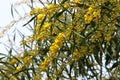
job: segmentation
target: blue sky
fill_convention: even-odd
[[[15,12],[14,10],[15,15],[14,13],[15,17],[14,19],[13,19],[12,15],[11,14],[11,4],[13,4],[17,1],[22,1],[20,0],[0,0],[0,13],[1,11],[0,16],[0,35],[2,35],[1,32],[2,34],[3,27],[4,29],[6,25],[10,24],[12,20],[16,19],[15,20],[19,19],[18,18],[18,16]],[[10,31],[9,31],[3,35],[4,37],[0,38],[0,53],[7,53],[7,52],[4,45],[3,44],[3,43],[8,44],[7,42],[8,40],[7,41],[8,35],[11,36],[13,35],[11,28]],[[24,5],[21,5],[16,7],[18,11],[19,13],[20,11],[21,16],[24,16],[25,11],[28,12],[29,12],[30,9]],[[16,28],[20,29],[23,33],[27,34],[28,33],[29,35],[29,32],[26,32],[22,26],[25,22],[20,22],[22,23],[19,23],[13,27]],[[17,37],[18,41],[19,41],[20,41],[19,37]],[[18,43],[20,42],[15,43],[17,44],[18,45],[17,43]]]
[[[0,16],[0,27],[2,27],[9,23],[11,21],[12,17],[10,13],[11,9],[10,11],[11,3],[11,1],[9,0],[0,0],[0,13],[1,11]]]
[[[0,0],[0,32],[2,30],[5,25],[9,24],[12,19],[11,12],[10,8],[11,10],[11,1],[9,0]],[[0,45],[0,53],[5,53],[6,51],[3,45],[1,43]],[[6,38],[0,38],[0,42],[3,42],[3,44],[6,40]]]

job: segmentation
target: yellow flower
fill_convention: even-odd
[[[17,61],[15,58],[12,58],[9,63],[12,65],[13,65],[18,62]]]
[[[45,14],[40,13],[42,14],[38,14],[37,19],[37,25],[39,26],[41,23],[43,19],[44,15]]]
[[[65,8],[69,8],[69,4],[65,4],[64,7]]]
[[[81,1],[82,0],[74,0],[75,3],[77,3]]]
[[[45,59],[40,65],[38,68],[40,70],[45,71],[48,67],[50,63],[50,59],[48,57],[46,58]]]
[[[30,56],[28,56],[24,58],[23,61],[25,66],[28,67],[30,63],[31,60]]]
[[[92,11],[93,9],[94,8],[90,7],[89,6],[88,11]]]
[[[46,22],[43,26],[42,30],[45,30],[52,25],[51,24],[50,22]]]
[[[11,75],[10,80],[18,80],[14,77],[16,76],[12,76]]]
[[[36,7],[36,11],[37,13],[42,9],[40,7]]]
[[[47,6],[48,11],[49,9],[53,9],[54,8],[54,4],[51,4]]]
[[[25,45],[26,44],[26,40],[22,40],[20,45]]]
[[[40,34],[36,36],[36,40],[39,40],[43,38],[44,36],[41,34]]]
[[[96,17],[98,15],[97,12],[93,12],[93,17]]]
[[[52,53],[56,53],[59,48],[59,46],[57,44],[53,43],[50,47],[50,52]]]
[[[40,27],[39,25],[36,25],[34,29],[36,29],[34,30],[38,32]]]
[[[55,38],[61,40],[61,42],[64,38],[64,34],[63,33],[59,33],[57,37]]]
[[[22,70],[22,68],[19,64],[19,66],[17,66],[16,71],[18,72]]]
[[[32,15],[34,14],[34,10],[32,9],[29,14]]]
[[[42,14],[40,14],[37,16],[38,20],[42,20],[44,16],[44,14],[40,13]]]
[[[62,41],[58,39],[55,39],[55,44],[56,44],[60,46],[62,45]]]
[[[85,18],[85,22],[88,23],[90,23],[92,21],[93,17],[91,16],[87,16],[89,17]]]

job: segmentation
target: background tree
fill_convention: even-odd
[[[85,80],[89,79],[102,80],[106,79],[119,80],[120,78],[120,22],[120,1],[118,0],[46,0],[46,2],[42,2],[42,0],[39,0],[38,4],[42,4],[42,6],[34,7],[34,2],[35,1],[31,0],[31,4],[27,5],[31,8],[30,14],[32,18],[26,23],[22,26],[27,27],[28,27],[32,33],[33,34],[27,37],[26,37],[21,32],[21,35],[22,39],[20,47],[21,46],[23,50],[21,54],[19,55],[14,55],[10,52],[14,49],[12,49],[8,52],[12,54],[10,55],[4,55],[0,60],[1,65],[0,66],[0,78],[4,80],[8,79],[13,80],[49,80],[76,80],[81,79]],[[2,52],[1,55],[3,55]]]

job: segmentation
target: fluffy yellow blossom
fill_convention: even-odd
[[[43,19],[44,15],[44,14],[41,13],[37,15],[37,25],[40,25]]]
[[[60,46],[62,43],[63,42],[58,39],[55,39],[54,43],[55,41],[55,45],[56,44]]]
[[[22,40],[20,45],[25,45],[26,44],[26,40]]]
[[[36,25],[34,29],[36,33],[39,32],[40,25]]]
[[[92,20],[94,18],[92,16],[88,16],[83,18],[85,18],[85,21],[86,23],[90,23]],[[85,15],[86,16],[86,15]]]
[[[15,76],[11,76],[9,80],[17,80]]]
[[[55,39],[54,44],[53,42],[49,49],[49,56],[46,58],[45,59],[41,64],[39,68],[40,69],[44,71],[46,70],[46,67],[47,69],[49,65],[51,60],[54,59],[55,55],[55,54],[58,50],[62,44],[64,37],[63,33],[59,33],[57,37]]]
[[[99,40],[99,37],[100,39],[102,35],[100,31],[96,31],[94,35],[91,36],[91,41],[94,42]]]
[[[42,62],[38,68],[38,70],[40,70],[45,71],[48,67],[50,63],[50,60],[48,56],[47,58],[44,58],[46,59]]]
[[[42,30],[45,30],[52,25],[51,24],[50,22],[46,22],[46,24],[45,22],[42,28]]]
[[[87,11],[85,15],[84,14],[84,19],[86,23],[89,23],[93,20],[97,22],[100,17],[100,14],[101,10],[100,9],[96,7],[90,6]]]
[[[43,38],[45,36],[41,34],[37,34],[39,35],[36,35],[36,40],[39,40]]]
[[[88,11],[92,12],[94,10],[92,9],[94,8],[90,7],[89,6]]]
[[[69,6],[71,5],[67,4],[62,5],[65,7],[63,8],[69,8]]]
[[[25,66],[28,67],[30,63],[31,60],[30,56],[28,56],[24,58],[23,61]]]
[[[40,7],[36,7],[36,9],[32,9],[30,12],[30,15],[38,14],[40,12],[41,8]]]
[[[82,0],[74,0],[75,3],[77,3],[81,1]]]
[[[32,15],[34,14],[34,10],[32,9],[29,14]]]
[[[38,19],[42,19],[44,15],[45,14],[40,14],[37,16]]]
[[[37,13],[42,9],[40,7],[36,7],[35,11],[36,9],[36,13]]]
[[[22,70],[22,66],[18,65],[20,66],[17,66],[16,71],[17,72],[18,72]]]
[[[52,57],[56,56],[55,55],[55,54],[61,46],[63,43],[64,37],[63,33],[59,33],[57,37],[55,38],[54,43],[51,44],[53,45],[51,45],[49,50],[50,52],[49,56]]]
[[[57,37],[55,38],[61,40],[61,42],[64,38],[65,37],[63,33],[59,33]]]
[[[59,46],[55,43],[53,43],[50,47],[49,51],[50,49],[50,53],[56,53],[59,48]],[[51,55],[50,54],[50,56],[51,56]]]
[[[48,10],[53,9],[54,9],[54,4],[51,4],[47,6],[47,8]]]
[[[15,58],[12,58],[9,63],[12,65],[13,65],[18,62],[17,61]]]
[[[97,12],[93,12],[93,17],[96,17],[97,16]]]

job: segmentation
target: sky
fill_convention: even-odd
[[[19,19],[18,15],[17,15],[14,10],[14,13],[15,17],[13,18],[11,14],[11,5],[15,3],[17,2],[15,1],[19,2],[22,0],[0,0],[0,13],[1,11],[0,15],[0,53],[5,53],[6,55],[7,51],[6,48],[4,44],[9,44],[7,43],[8,39],[8,36],[13,36],[14,34],[12,31],[14,30],[10,28],[10,30],[9,30],[4,34],[2,34],[2,32],[3,30],[6,26],[11,24],[11,21]],[[30,8],[29,8],[24,5],[19,5],[21,6],[16,6],[17,9],[21,16],[24,16],[24,12],[25,13],[29,12]],[[26,22],[21,22],[19,23],[13,27],[16,28],[17,28],[22,31],[23,34],[29,34],[29,30],[27,33],[25,29],[23,29],[25,28],[21,26]],[[17,45],[19,45],[20,39],[21,38],[17,36],[18,43],[17,41],[16,44]],[[1,36],[1,34],[3,36],[2,38]]]
[[[0,16],[0,53],[5,53],[5,54],[9,51],[6,51],[6,48],[4,44],[9,44],[7,43],[8,41],[8,37],[12,38],[14,34],[13,32],[15,28],[19,30],[24,34],[27,36],[31,34],[31,32],[27,29],[25,28],[27,27],[23,27],[23,23],[24,24],[31,19],[30,18],[30,17],[24,21],[22,20],[18,23],[8,30],[6,31],[7,32],[3,34],[3,32],[2,32],[6,26],[12,24],[11,21],[16,20],[17,20],[21,17],[24,17],[25,13],[29,14],[30,10],[30,6],[29,8],[26,4],[18,5],[16,4],[19,4],[21,2],[23,3],[27,1],[32,1],[30,0],[0,0],[0,13],[1,11]],[[19,15],[14,11],[16,10],[13,10],[14,15],[14,19],[12,16],[11,11],[11,5],[13,4],[15,9],[18,11]],[[20,45],[20,35],[19,37],[17,32],[16,35],[17,33],[16,39],[17,37],[17,42],[14,44],[18,46]],[[36,3],[35,6],[40,6],[41,8],[41,5]],[[6,28],[8,29],[8,27]]]
[[[10,13],[12,13],[10,11],[11,5],[11,1],[9,0],[0,0],[0,13],[1,11],[0,16],[0,27],[2,27],[9,23],[11,21],[12,17]]]
[[[10,0],[0,0],[0,31],[3,29],[4,26],[6,26],[7,24],[9,24],[12,19],[12,16],[11,16],[11,10],[10,9],[11,9],[11,1]],[[3,38],[0,38],[0,53],[3,53],[7,51],[5,50],[4,46],[1,43],[4,43],[7,40],[5,38],[3,39]],[[2,34],[0,34],[1,36]],[[0,32],[1,33],[1,32]]]

